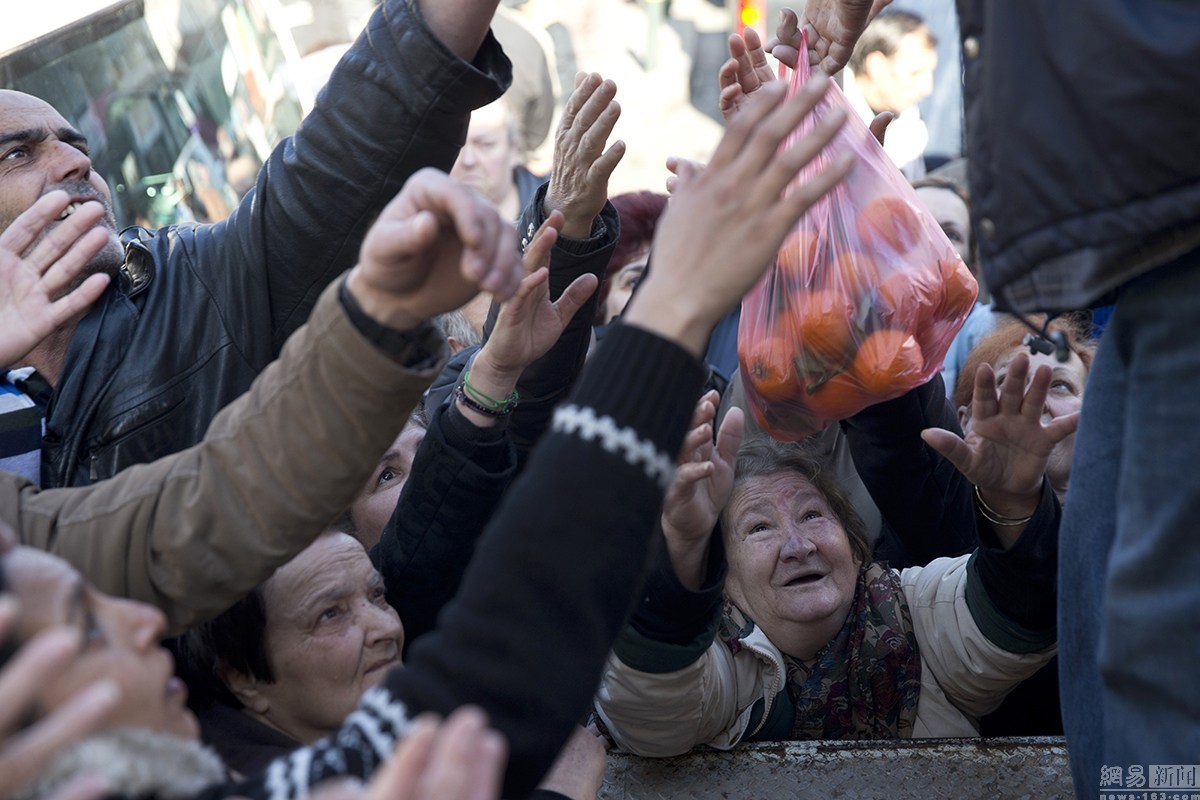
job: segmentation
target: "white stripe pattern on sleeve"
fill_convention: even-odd
[[[657,449],[653,443],[640,438],[635,430],[629,427],[620,427],[609,415],[597,416],[593,409],[569,404],[558,408],[555,412],[552,428],[553,432],[579,436],[584,440],[596,442],[609,452],[621,456],[631,465],[640,466],[650,478],[666,489],[673,479],[675,467],[673,460]]]

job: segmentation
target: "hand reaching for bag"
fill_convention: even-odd
[[[553,347],[572,318],[596,289],[599,280],[592,273],[584,274],[573,281],[555,302],[550,301],[548,264],[551,250],[563,222],[562,215],[555,210],[544,222],[527,246],[524,255],[526,274],[514,296],[501,305],[492,334],[474,359],[469,376],[472,387],[491,397],[502,398],[512,393],[525,369]],[[459,409],[479,426],[491,426],[496,420],[474,411],[460,401]]]
[[[767,52],[754,28],[746,28],[744,38],[732,33],[727,41],[731,57],[719,70],[719,82],[720,86],[719,107],[727,121],[744,105],[747,98],[763,85],[778,80],[766,58]],[[869,126],[870,132],[882,146],[886,129],[894,118],[892,112],[881,112],[875,116]],[[784,62],[794,69],[796,61],[794,48],[791,57]],[[795,14],[786,8],[781,16],[791,15],[792,28],[795,24]],[[772,54],[778,56],[783,50],[777,45]]]
[[[849,154],[833,158],[811,181],[797,184],[786,197],[782,194],[796,176],[832,140],[846,120],[844,112],[835,108],[815,124],[811,131],[786,148],[779,147],[824,95],[829,79],[821,77],[810,82],[790,99],[784,99],[785,87],[781,81],[763,85],[733,119],[706,169],[681,175],[668,208],[659,222],[653,244],[654,264],[627,309],[623,319],[671,339],[699,355],[703,350],[713,325],[745,294],[772,262],[785,234],[808,208],[848,174],[854,161]]]
[[[744,435],[744,417],[740,408],[730,408],[720,428],[714,445],[712,432],[719,395],[714,389],[703,396],[697,406],[692,422],[692,427],[685,438],[675,477],[665,496],[662,515],[662,528],[669,555],[678,579],[683,586],[694,591],[701,588],[708,556],[708,544],[720,514],[732,491],[736,456]]]
[[[1019,519],[1032,515],[1037,507],[1048,460],[1056,445],[1076,430],[1079,419],[1078,412],[1056,418],[1048,424],[1042,425],[1043,411],[1053,372],[1046,366],[1039,367],[1026,389],[1030,365],[1028,356],[1020,354],[1014,358],[998,392],[994,372],[988,364],[982,364],[976,374],[970,430],[963,439],[944,429],[927,429],[921,434],[924,441],[948,460],[978,489],[988,505],[1004,515]]]

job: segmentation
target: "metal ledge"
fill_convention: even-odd
[[[1038,738],[934,739],[858,742],[802,742],[747,744],[730,751],[699,750],[684,756],[667,759],[647,759],[620,752],[611,753],[600,798],[607,800],[646,800],[662,798],[844,798],[848,800],[872,800],[1014,798],[1037,800],[1074,797],[1065,741],[1062,737]]]

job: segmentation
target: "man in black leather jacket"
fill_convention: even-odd
[[[375,12],[365,32],[346,55],[297,134],[279,145],[261,171],[255,187],[229,219],[210,225],[176,225],[155,231],[131,227],[103,248],[90,267],[115,275],[109,289],[81,320],[43,341],[17,366],[34,366],[55,388],[45,416],[41,458],[42,488],[87,484],[197,443],[217,411],[242,393],[306,317],[326,284],[354,263],[366,228],[412,173],[427,165],[449,170],[464,139],[470,111],[496,99],[510,81],[511,67],[487,28],[496,0],[388,0]],[[86,141],[46,104],[16,92],[0,92],[0,225],[4,226],[47,190],[66,189],[79,200],[108,199],[108,190],[86,156]],[[104,226],[115,229],[110,210]]]

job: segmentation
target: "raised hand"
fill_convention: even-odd
[[[889,4],[892,0],[808,0],[805,9],[803,25],[808,39],[808,55],[813,71],[832,76],[845,67],[859,38],[869,22]],[[793,9],[785,8],[781,13],[775,37],[767,43],[767,50],[789,67],[795,67],[801,42],[800,23]]]
[[[733,34],[729,37],[728,45],[732,57],[719,70],[720,93],[719,106],[724,117],[728,120],[743,106],[747,98],[764,85],[777,80],[766,59],[766,52],[756,31],[752,28],[747,28],[743,38]],[[895,117],[891,112],[881,112],[874,117],[869,126],[870,132],[882,146],[887,127]],[[791,27],[795,28],[795,14],[786,8],[782,15],[786,20],[790,13]],[[788,54],[788,49],[777,45],[773,55]],[[786,63],[794,68],[796,62],[794,48]]]
[[[761,86],[733,119],[707,168],[679,181],[667,210],[659,222],[653,244],[654,264],[626,311],[623,319],[673,340],[700,356],[715,322],[746,294],[772,261],[785,234],[812,204],[846,176],[854,161],[848,154],[833,159],[810,181],[796,185],[785,198],[783,191],[834,137],[846,120],[844,112],[833,108],[809,132],[786,149],[779,146],[827,91],[829,80],[821,75],[787,100],[782,80]]]
[[[368,232],[361,248],[359,262],[348,278],[348,288],[365,311],[382,324],[405,331],[438,314],[459,308],[483,289],[504,300],[514,294],[524,274],[517,248],[517,232],[485,198],[434,169],[428,168],[415,173],[384,210]]]
[[[743,35],[731,34],[728,40],[728,47],[731,57],[719,70],[719,108],[724,118],[728,121],[741,109],[748,97],[764,84],[777,80],[768,63],[760,37],[754,28],[746,28]]]
[[[715,390],[705,394],[698,403],[691,429],[685,438],[675,478],[665,497],[662,515],[662,527],[669,554],[679,580],[687,588],[697,590],[701,587],[707,556],[709,539],[732,490],[736,457],[744,435],[744,419],[741,409],[734,407],[729,410],[720,428],[714,445],[712,432],[719,396]]]
[[[524,369],[547,352],[559,338],[568,323],[596,289],[599,280],[592,273],[582,275],[570,284],[555,303],[550,301],[548,264],[551,249],[564,222],[561,214],[556,211],[551,213],[525,249],[524,263],[527,273],[515,295],[501,306],[493,332],[477,357],[472,372],[474,376],[483,360],[494,372],[511,376],[514,383]]]
[[[0,236],[0,366],[14,366],[32,349],[55,330],[86,311],[100,296],[110,281],[107,274],[93,274],[78,284],[79,277],[90,260],[109,240],[109,231],[94,226],[104,217],[104,207],[98,202],[86,202],[72,214],[51,227],[72,200],[66,192],[56,190],[46,194],[16,218]]]
[[[544,213],[561,212],[564,219],[562,235],[572,239],[589,238],[594,218],[601,212],[607,199],[609,178],[626,151],[624,141],[618,140],[605,150],[608,138],[620,115],[620,107],[615,100],[616,86],[611,80],[604,80],[596,73],[576,75],[576,88],[568,99],[555,138],[552,172],[544,203]]]
[[[1037,506],[1048,459],[1057,444],[1076,431],[1079,413],[1062,416],[1047,424],[1042,423],[1044,405],[1051,381],[1051,370],[1045,366],[1038,368],[1026,389],[1030,363],[1027,355],[1019,354],[1011,363],[1002,385],[997,392],[995,375],[990,365],[982,364],[976,373],[971,428],[964,439],[943,429],[928,429],[922,432],[923,440],[951,462],[986,497],[988,504],[1007,516],[1019,518],[1032,514]]]

